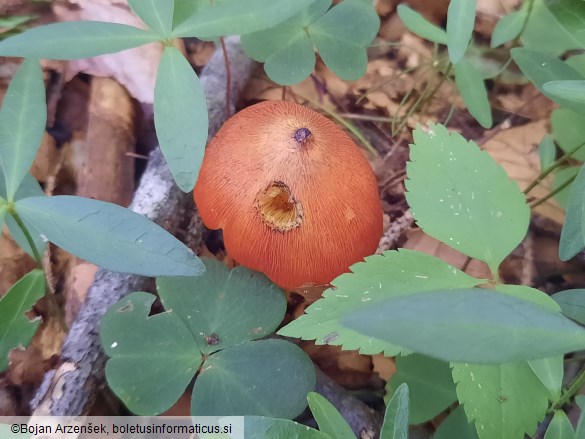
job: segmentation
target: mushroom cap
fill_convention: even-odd
[[[375,252],[383,230],[382,213],[376,178],[368,161],[347,134],[331,121],[311,109],[287,101],[268,101],[245,108],[228,120],[208,145],[193,196],[204,224],[210,229],[223,229],[225,246],[229,254],[241,264],[264,274],[282,288],[291,290],[304,285],[329,283],[354,263]]]

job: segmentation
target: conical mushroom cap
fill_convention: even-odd
[[[208,146],[194,193],[195,200],[204,224],[211,229],[223,229],[226,251],[242,265],[266,274],[273,282],[285,289],[293,289],[308,284],[327,284],[353,264],[376,250],[382,231],[382,213],[376,180],[370,165],[353,141],[336,125],[318,113],[298,104],[282,101],[268,101],[244,109],[226,122]]]

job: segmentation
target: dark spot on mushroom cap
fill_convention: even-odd
[[[295,140],[298,144],[303,145],[307,142],[312,134],[310,130],[306,128],[299,128],[294,134],[294,136],[293,136]]]

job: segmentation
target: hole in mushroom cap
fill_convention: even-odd
[[[256,206],[264,223],[272,229],[283,233],[298,227],[301,225],[303,218],[303,211],[301,203],[294,198],[289,187],[281,181],[273,181],[264,189],[259,192],[256,197]]]

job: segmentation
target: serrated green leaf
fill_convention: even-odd
[[[447,18],[447,25],[446,29],[447,37],[447,44],[450,61],[454,64],[458,63],[463,57],[470,43],[474,26],[476,10],[476,2],[472,0],[451,0],[449,3]]]
[[[560,168],[554,172],[553,177],[552,190],[555,190],[568,181],[574,180],[579,171],[580,167],[578,166],[568,166],[570,167]],[[572,183],[560,190],[555,196],[555,199],[563,209],[565,209],[569,199],[570,191]]]
[[[561,108],[553,111],[550,120],[551,121],[552,135],[562,150],[566,153],[571,151],[585,143],[585,115],[565,108]],[[570,156],[580,161],[585,161],[585,145],[584,145]]]
[[[481,364],[490,364],[550,357],[585,349],[585,330],[559,313],[550,311],[538,305],[498,292],[481,289],[461,289],[436,291],[389,298],[369,304],[347,314],[341,321],[343,325],[365,335],[387,341],[426,355],[447,361],[466,362]]]
[[[410,158],[411,162],[407,163],[407,199],[418,225],[427,233],[471,257],[485,261],[494,273],[500,263],[523,239],[528,227],[530,212],[525,200],[516,183],[509,179],[503,168],[473,142],[468,142],[457,133],[450,134],[444,126],[431,124],[426,133],[419,127],[414,132],[415,145],[411,145]],[[489,181],[489,188],[484,183]]]
[[[408,439],[409,434],[409,389],[408,384],[404,383],[397,387],[392,397],[386,407],[383,425],[381,430],[380,439]]]
[[[460,405],[452,412],[449,415],[440,425],[433,436],[433,439],[452,439],[456,438],[475,439],[479,439],[474,424],[468,422],[463,406]]]
[[[455,73],[455,82],[458,90],[462,97],[464,102],[470,113],[483,127],[487,129],[491,128],[493,121],[492,122],[491,108],[485,84],[481,73],[468,61],[464,57],[454,65]]]
[[[575,43],[576,47],[585,48],[585,3],[580,0],[545,0],[545,3],[556,20],[564,29],[567,35]]]
[[[585,203],[585,168],[583,165],[572,184],[566,210],[565,221],[561,233],[559,252],[560,259],[564,261],[569,260],[579,252],[585,248],[585,213],[584,209]]]
[[[572,289],[559,292],[553,295],[552,299],[556,301],[560,306],[563,314],[572,319],[580,323],[585,325],[585,289]]]
[[[212,2],[201,2],[195,13],[177,25],[173,32],[173,37],[187,37],[210,38],[226,35],[244,35],[273,27],[291,17],[314,2],[316,0],[297,0],[293,2],[286,0],[216,0]]]
[[[557,80],[553,81],[550,81],[543,84],[543,91],[545,92],[555,100],[558,101],[560,100],[572,102],[576,106],[580,106],[582,115],[585,111],[585,80]]]
[[[562,310],[557,303],[547,294],[537,289],[523,285],[519,285],[497,284],[494,289],[523,300],[529,301],[553,312],[559,312]]]
[[[546,439],[579,439],[576,435],[570,420],[568,418],[563,410],[556,410],[543,438]]]
[[[40,146],[46,125],[47,115],[45,96],[45,88],[41,66],[37,60],[25,60],[11,81],[5,96],[0,114],[0,157],[6,182],[6,193],[8,201],[13,201],[16,192],[26,174],[29,170]]]
[[[204,266],[191,250],[169,233],[143,216],[115,204],[85,198],[70,196],[55,196],[51,197],[32,197],[19,200],[15,203],[17,211],[27,225],[35,228],[50,241],[79,257],[111,270],[148,276],[198,276],[204,272]]]
[[[144,23],[163,38],[169,38],[173,26],[174,0],[128,0],[129,5],[137,15],[141,18]]]
[[[233,346],[212,355],[205,361],[195,382],[192,399],[191,412],[193,416],[234,416],[255,415],[277,417],[290,419],[299,415],[307,405],[307,394],[314,389],[316,379],[314,365],[306,354],[297,346],[287,341],[271,339],[259,341],[248,342]],[[286,398],[274,398],[278,395],[286,395]]]
[[[355,436],[352,430],[345,420],[337,410],[326,398],[319,394],[314,392],[310,392],[307,397],[308,403],[312,414],[316,421],[320,431],[328,435],[332,438],[341,439],[355,439]]]
[[[554,143],[552,135],[546,134],[543,138],[539,144],[538,149],[539,154],[540,168],[541,172],[549,167],[555,161],[556,155],[556,147]]]
[[[16,283],[10,289],[0,300],[0,372],[5,371],[8,367],[8,356],[11,350],[18,347],[26,347],[30,342],[40,323],[40,318],[31,320],[25,315],[45,293],[45,283],[44,272],[39,269],[35,269],[27,274]]]
[[[67,21],[69,22],[54,23],[34,28],[0,42],[0,56],[10,56],[32,58],[43,58],[65,60],[88,58],[109,53],[113,53],[147,44],[158,40],[159,36],[152,32],[121,24],[92,21]]]
[[[240,436],[249,439],[332,439],[329,435],[320,432],[307,426],[289,420],[255,416],[246,416],[244,421],[245,425],[245,435]]]
[[[177,184],[182,191],[188,192],[192,190],[197,179],[202,162],[208,134],[208,117],[207,106],[204,91],[198,77],[189,63],[177,48],[166,46],[159,66],[155,88],[154,105],[154,118],[156,131],[162,152]]]
[[[526,28],[522,33],[520,40],[525,48],[537,50],[548,54],[552,56],[558,56],[570,49],[577,49],[579,46],[567,32],[564,27],[560,25],[553,15],[546,6],[544,0],[533,0],[533,6]]]
[[[322,298],[306,309],[306,314],[293,321],[279,331],[281,335],[300,338],[307,340],[315,340],[317,345],[329,344],[339,346],[346,350],[359,349],[360,353],[369,355],[383,352],[387,356],[395,356],[402,350],[399,346],[359,334],[342,326],[340,320],[346,313],[367,302],[441,288],[456,288],[469,287],[481,284],[484,280],[474,278],[435,257],[410,250],[402,249],[398,251],[388,251],[383,254],[365,258],[365,262],[357,263],[350,267],[351,273],[343,274],[331,282],[335,288],[325,291]]]
[[[371,3],[358,0],[346,0],[335,6],[308,27],[308,32],[321,57],[327,66],[343,80],[356,80],[365,73],[367,65],[367,57],[366,48],[374,39],[379,29],[380,19]]]
[[[134,292],[121,300],[109,309],[102,319],[100,325],[100,339],[105,352],[111,358],[107,361],[105,372],[109,386],[134,414],[153,416],[161,413],[171,407],[182,394],[200,366],[202,359],[197,344],[183,323],[173,311],[168,311],[148,317],[156,296],[143,292]]]
[[[447,44],[447,35],[445,30],[431,23],[422,16],[422,15],[405,4],[400,4],[397,8],[397,12],[404,25],[413,33],[429,41],[441,44]]]
[[[525,76],[544,94],[550,99],[565,107],[581,113],[583,112],[583,106],[566,99],[558,98],[548,93],[543,87],[545,83],[558,80],[584,80],[583,76],[577,71],[564,62],[559,59],[537,51],[524,48],[513,48],[511,52],[512,57]]]
[[[417,354],[412,354],[405,357],[400,356],[396,357],[395,362],[397,371],[388,382],[386,386],[387,393],[390,394],[401,385],[407,383],[410,396],[410,424],[420,424],[433,418],[452,404],[457,398],[449,364],[445,362]]]
[[[239,266],[230,271],[223,263],[205,258],[203,262],[206,268],[205,274],[199,277],[170,277],[157,279],[158,292],[165,309],[174,310],[190,331],[203,353],[208,354],[247,341],[264,337],[272,333],[281,322],[286,311],[286,300],[282,291],[262,274]]]
[[[550,395],[550,399],[555,403],[560,397],[564,372],[563,356],[557,356],[538,360],[529,360],[528,363],[531,369],[549,391]]]
[[[520,33],[527,16],[526,10],[519,10],[506,15],[499,20],[492,33],[490,45],[491,48],[495,48],[501,45],[509,42],[515,39]]]
[[[548,392],[530,368],[527,362],[518,362],[495,365],[485,365],[453,364],[453,377],[457,385],[457,393],[459,401],[463,406],[468,420],[474,421],[480,439],[523,439],[525,433],[531,436],[535,432],[537,425],[545,416],[548,405]]]

